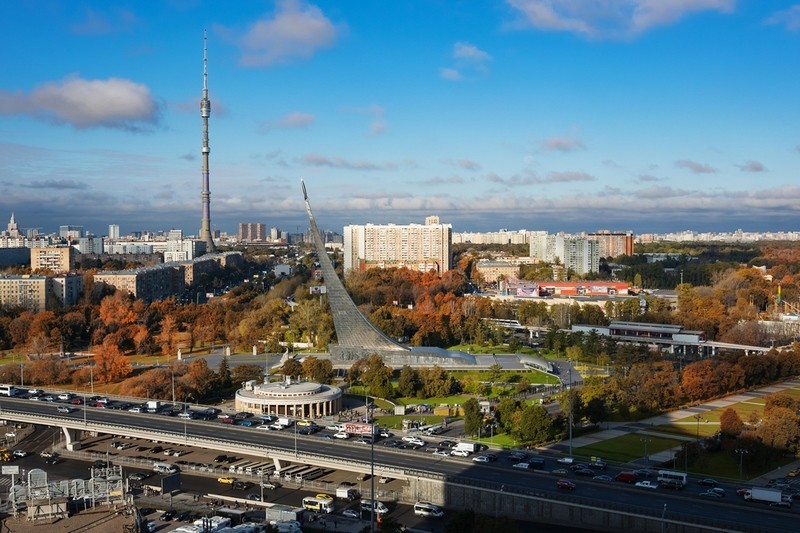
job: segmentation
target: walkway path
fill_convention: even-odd
[[[737,404],[789,389],[800,387],[800,379],[795,379],[752,391],[732,395],[727,397],[714,400],[707,403],[670,412],[636,422],[622,423],[609,423],[609,429],[572,438],[572,450],[631,433],[667,438],[674,440],[691,441],[696,437],[678,435],[671,433],[662,433],[652,429],[665,424],[685,424],[693,426],[700,423],[708,424],[710,422],[701,417],[705,413]],[[642,467],[650,462],[658,464],[672,460],[675,452],[682,447],[678,446],[649,455],[649,462],[647,457],[643,457],[630,462]],[[554,451],[569,453],[569,441],[562,441],[545,447]],[[788,465],[768,474],[770,478],[784,476],[794,466]],[[700,420],[696,422],[677,422],[691,416],[700,416]]]

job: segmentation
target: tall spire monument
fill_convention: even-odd
[[[209,156],[210,150],[209,146],[208,123],[211,111],[211,104],[208,97],[207,70],[207,35],[204,29],[203,78],[203,83],[202,98],[200,103],[200,107],[203,126],[202,159],[202,191],[201,195],[202,203],[202,218],[200,232],[200,239],[206,243],[206,252],[212,253],[216,251],[216,247],[214,243],[210,228],[210,198],[209,175]]]

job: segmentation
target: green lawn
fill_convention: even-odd
[[[674,447],[680,446],[684,441],[648,435],[627,434],[622,436],[601,441],[594,444],[573,449],[573,455],[580,457],[600,457],[606,460],[618,462],[628,462],[645,456],[644,443],[642,439],[647,438],[647,451],[649,455]]]

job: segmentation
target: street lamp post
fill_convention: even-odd
[[[571,372],[572,370],[571,363],[570,361],[569,375],[568,380],[569,378],[568,390],[570,391],[569,398],[569,457],[572,457],[573,451],[573,404],[571,391],[572,387],[572,383]]]
[[[699,424],[702,417],[700,414],[696,414],[692,417],[697,421],[696,430],[696,439],[699,443]]]
[[[648,444],[651,440],[651,439],[647,437],[643,437],[639,439],[641,440],[641,441],[644,445],[644,453],[647,467],[649,468],[649,461],[648,448]]]
[[[749,453],[749,451],[745,449],[735,449],[735,454],[736,452],[739,456],[739,479],[741,480],[743,476],[743,458],[745,454]]]

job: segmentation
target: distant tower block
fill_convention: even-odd
[[[210,151],[209,144],[208,124],[211,111],[211,104],[208,97],[207,72],[207,36],[204,30],[203,80],[203,84],[202,97],[200,107],[203,126],[202,157],[202,191],[201,195],[202,205],[202,216],[200,234],[200,239],[206,243],[207,252],[211,253],[216,251],[216,249],[210,229],[210,198],[209,175],[209,155]]]

